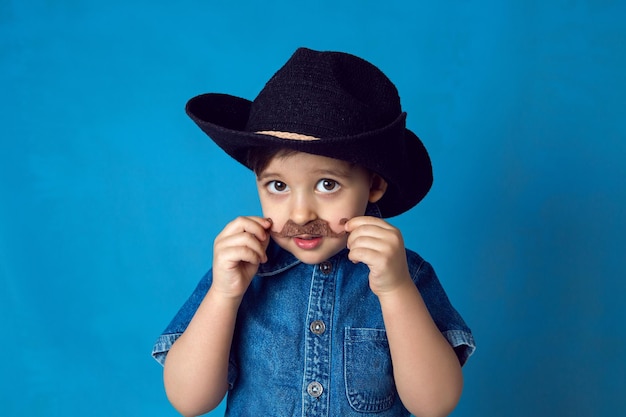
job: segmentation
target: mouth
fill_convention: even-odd
[[[292,237],[293,241],[298,248],[307,250],[311,250],[317,248],[322,242],[324,236],[316,235],[298,235]]]
[[[313,234],[299,234],[297,235],[293,235],[289,237],[304,239],[305,240],[319,238],[323,237],[323,235]]]

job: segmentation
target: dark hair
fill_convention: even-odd
[[[267,168],[272,159],[276,157],[284,157],[300,152],[296,150],[288,148],[277,148],[265,147],[259,148],[253,147],[247,151],[246,166],[251,169],[257,175]]]
[[[297,150],[289,148],[267,148],[250,148],[247,153],[246,162],[246,166],[252,170],[257,176],[264,171],[272,160],[272,159],[277,158],[286,157],[301,152]],[[346,161],[343,161],[348,163],[352,166],[357,166],[357,164]],[[374,172],[368,169],[366,169],[372,173]]]

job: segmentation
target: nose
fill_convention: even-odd
[[[313,198],[305,193],[297,193],[292,200],[290,210],[290,218],[295,224],[303,225],[318,218],[314,198]]]

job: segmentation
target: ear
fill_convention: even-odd
[[[371,182],[369,196],[369,202],[374,203],[380,200],[386,191],[388,184],[379,174],[373,173],[371,178]]]

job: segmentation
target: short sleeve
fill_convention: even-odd
[[[438,328],[454,349],[462,366],[465,363],[475,350],[475,342],[471,331],[461,316],[452,305],[435,272],[431,265],[413,252],[409,252],[409,265],[414,266],[411,270],[413,280],[417,287],[434,321]]]
[[[203,277],[198,284],[193,292],[183,305],[163,332],[157,339],[152,350],[152,357],[156,360],[163,366],[168,352],[174,343],[186,329],[188,325],[206,294],[212,282],[212,271],[208,271]]]

